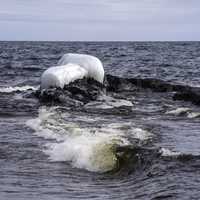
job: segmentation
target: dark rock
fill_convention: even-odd
[[[74,105],[79,106],[88,103],[89,101],[96,100],[99,94],[104,91],[105,87],[104,85],[92,79],[84,78],[85,79],[80,79],[70,83],[63,88],[64,89],[58,88],[51,88],[44,90],[43,91],[39,90],[35,93],[36,97],[38,97],[41,102],[51,104],[66,104],[70,106]]]
[[[187,90],[189,91],[178,92],[173,96],[173,100],[182,100],[192,102],[193,104],[200,105],[200,91],[196,92],[198,91],[192,90]]]
[[[138,88],[134,85],[136,84],[131,83],[130,79],[126,79],[124,78],[118,77],[111,75],[106,75],[105,81],[104,83],[106,87],[106,90],[109,92],[118,92],[127,90],[132,91],[136,91],[137,89]]]
[[[166,92],[171,91],[174,89],[172,84],[171,86],[171,84],[161,80],[155,79],[150,79],[132,78],[124,78],[118,77],[111,75],[107,75],[106,78],[106,86],[108,91],[119,91],[124,89],[124,85],[129,85],[128,89],[135,90],[135,91],[139,89],[140,88],[147,89],[151,89],[152,91],[159,92]]]
[[[144,79],[140,78],[124,78],[118,77],[111,75],[106,75],[105,79],[104,84],[102,84],[90,78],[85,78],[77,80],[66,85],[63,89],[59,88],[51,88],[43,91],[39,90],[35,93],[35,97],[39,98],[40,102],[47,104],[63,104],[71,106],[78,106],[83,105],[91,101],[96,100],[99,95],[103,93],[110,92],[118,93],[126,91],[131,91],[131,95],[143,89],[149,89],[155,92],[160,92],[175,93],[173,96],[173,100],[180,100],[189,101],[197,105],[200,105],[200,89],[194,87],[166,82],[165,81],[151,78]]]

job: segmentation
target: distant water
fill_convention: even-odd
[[[165,81],[173,85],[177,84],[195,87],[200,87],[200,42],[63,42],[0,42],[0,140],[0,199],[36,199],[48,200],[53,199],[154,199],[200,199],[200,107],[189,102],[173,100],[174,91],[156,92],[149,89],[136,88],[127,82],[128,78],[147,79],[151,78]],[[108,91],[97,99],[82,106],[44,105],[32,93],[38,89],[42,72],[49,67],[55,65],[63,54],[68,52],[90,54],[96,56],[103,62],[106,73],[112,75],[115,82],[119,76],[123,79],[116,91]]]

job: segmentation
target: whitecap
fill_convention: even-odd
[[[200,112],[190,112],[192,113],[188,113],[188,118],[192,119],[195,118],[199,118],[200,116]]]
[[[188,113],[188,112],[192,110],[189,108],[183,107],[181,107],[174,110],[168,111],[164,114],[167,114],[176,115],[176,116]]]
[[[32,119],[27,122],[27,126],[31,127],[35,132],[36,135],[45,139],[47,139],[47,143],[43,149],[44,153],[48,155],[50,160],[54,162],[63,161],[69,162],[73,167],[82,168],[90,171],[97,172],[106,172],[115,169],[118,165],[118,156],[116,150],[117,146],[126,146],[131,144],[128,138],[132,138],[140,140],[147,140],[150,138],[151,134],[148,132],[139,128],[136,128],[134,124],[130,123],[118,123],[104,124],[97,126],[86,125],[85,118],[83,118],[83,125],[76,120],[81,120],[80,115],[75,118],[67,114],[68,121],[65,120],[64,114],[58,112],[58,107],[46,108],[48,107],[41,107],[39,110],[39,114],[38,118]]]
[[[182,154],[180,152],[172,151],[166,148],[162,148],[161,147],[160,152],[163,157],[176,157]]]
[[[13,86],[5,87],[0,87],[0,92],[3,93],[10,93],[20,91],[21,92],[25,91],[30,90],[36,91],[39,87],[38,86],[36,87],[27,85],[25,86],[19,86],[11,87]]]

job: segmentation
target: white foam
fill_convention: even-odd
[[[192,113],[188,113],[188,118],[190,118],[191,119],[200,117],[200,112],[190,112]]]
[[[103,65],[99,59],[93,56],[89,55],[81,54],[77,54],[70,53],[63,55],[61,59],[59,60],[58,65],[65,65],[71,63],[76,64],[85,69],[88,73],[88,77],[93,78],[97,81],[103,83],[104,77],[104,70]]]
[[[174,110],[168,111],[164,114],[169,114],[177,116],[185,114],[187,117],[191,119],[200,117],[200,112],[194,112],[189,108],[181,107]]]
[[[79,168],[83,168],[90,171],[99,172],[104,172],[109,171],[115,168],[118,164],[118,160],[116,150],[116,146],[125,146],[130,144],[129,138],[131,137],[143,140],[148,139],[149,133],[141,129],[134,128],[132,123],[115,123],[99,126],[90,127],[92,125],[86,126],[76,122],[82,119],[77,115],[77,119],[72,116],[67,114],[67,116],[63,115],[57,111],[57,107],[47,108],[48,107],[43,107],[39,109],[39,114],[38,118],[29,120],[27,123],[28,126],[35,130],[35,134],[46,139],[53,139],[56,141],[48,140],[46,145],[44,151],[49,157],[51,161],[55,162],[60,161],[66,161],[71,163],[75,167]],[[83,124],[86,123],[83,117]],[[66,117],[71,121],[66,121]],[[129,134],[131,130],[132,134]]]
[[[117,163],[117,159],[116,155],[113,150],[113,143],[108,143],[111,142],[109,138],[105,136],[93,135],[85,133],[85,135],[83,135],[72,137],[68,137],[64,142],[60,143],[58,143],[50,144],[48,150],[46,150],[46,154],[50,155],[50,159],[54,161],[70,161],[74,167],[88,169],[86,170],[93,171],[98,171],[102,172],[111,170],[115,167]]]
[[[178,115],[176,116],[188,113],[191,109],[189,108],[181,107],[174,110],[168,111],[165,113],[167,114]]]
[[[68,63],[70,64],[62,65],[64,66],[59,66],[51,67],[45,71],[42,75],[41,80],[41,89],[46,89],[52,87],[58,87],[62,88],[66,85],[78,79],[82,79],[83,77],[87,77],[88,73],[86,70],[78,65]]]
[[[36,87],[27,85],[25,86],[19,86],[11,87],[13,86],[7,87],[1,87],[0,90],[1,93],[10,93],[18,91],[21,91],[34,90],[34,91],[38,89],[38,87]]]
[[[140,128],[133,128],[131,129],[131,133],[133,137],[133,138],[138,139],[141,141],[147,140],[151,138],[153,135],[149,132]]]
[[[39,117],[34,119],[31,119],[26,122],[26,125],[33,129],[37,135],[43,137],[47,139],[57,139],[59,142],[59,140],[56,134],[55,135],[52,129],[48,128],[48,124],[50,127],[50,123],[45,123],[49,120],[52,121],[50,117],[54,115],[55,114],[54,111],[56,108],[57,107],[53,107],[50,109],[45,108],[47,107],[41,107],[39,110]]]
[[[162,148],[161,147],[160,152],[163,157],[176,157],[180,155],[180,152],[178,152],[172,151],[166,148]]]

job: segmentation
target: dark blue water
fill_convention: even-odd
[[[39,85],[42,72],[49,67],[55,65],[64,53],[83,53],[97,56],[103,63],[106,74],[110,74],[116,77],[129,78],[156,78],[170,83],[196,87],[200,87],[200,42],[192,42],[89,42],[0,42],[0,139],[0,199],[85,199],[200,199],[200,125],[199,121],[200,107],[189,102],[181,101],[174,101],[172,97],[175,92],[155,92],[150,89],[131,90],[129,85],[125,82],[121,90],[110,92],[103,96],[101,102],[91,102],[83,107],[76,109],[65,106],[45,106],[35,97],[30,95]]]

